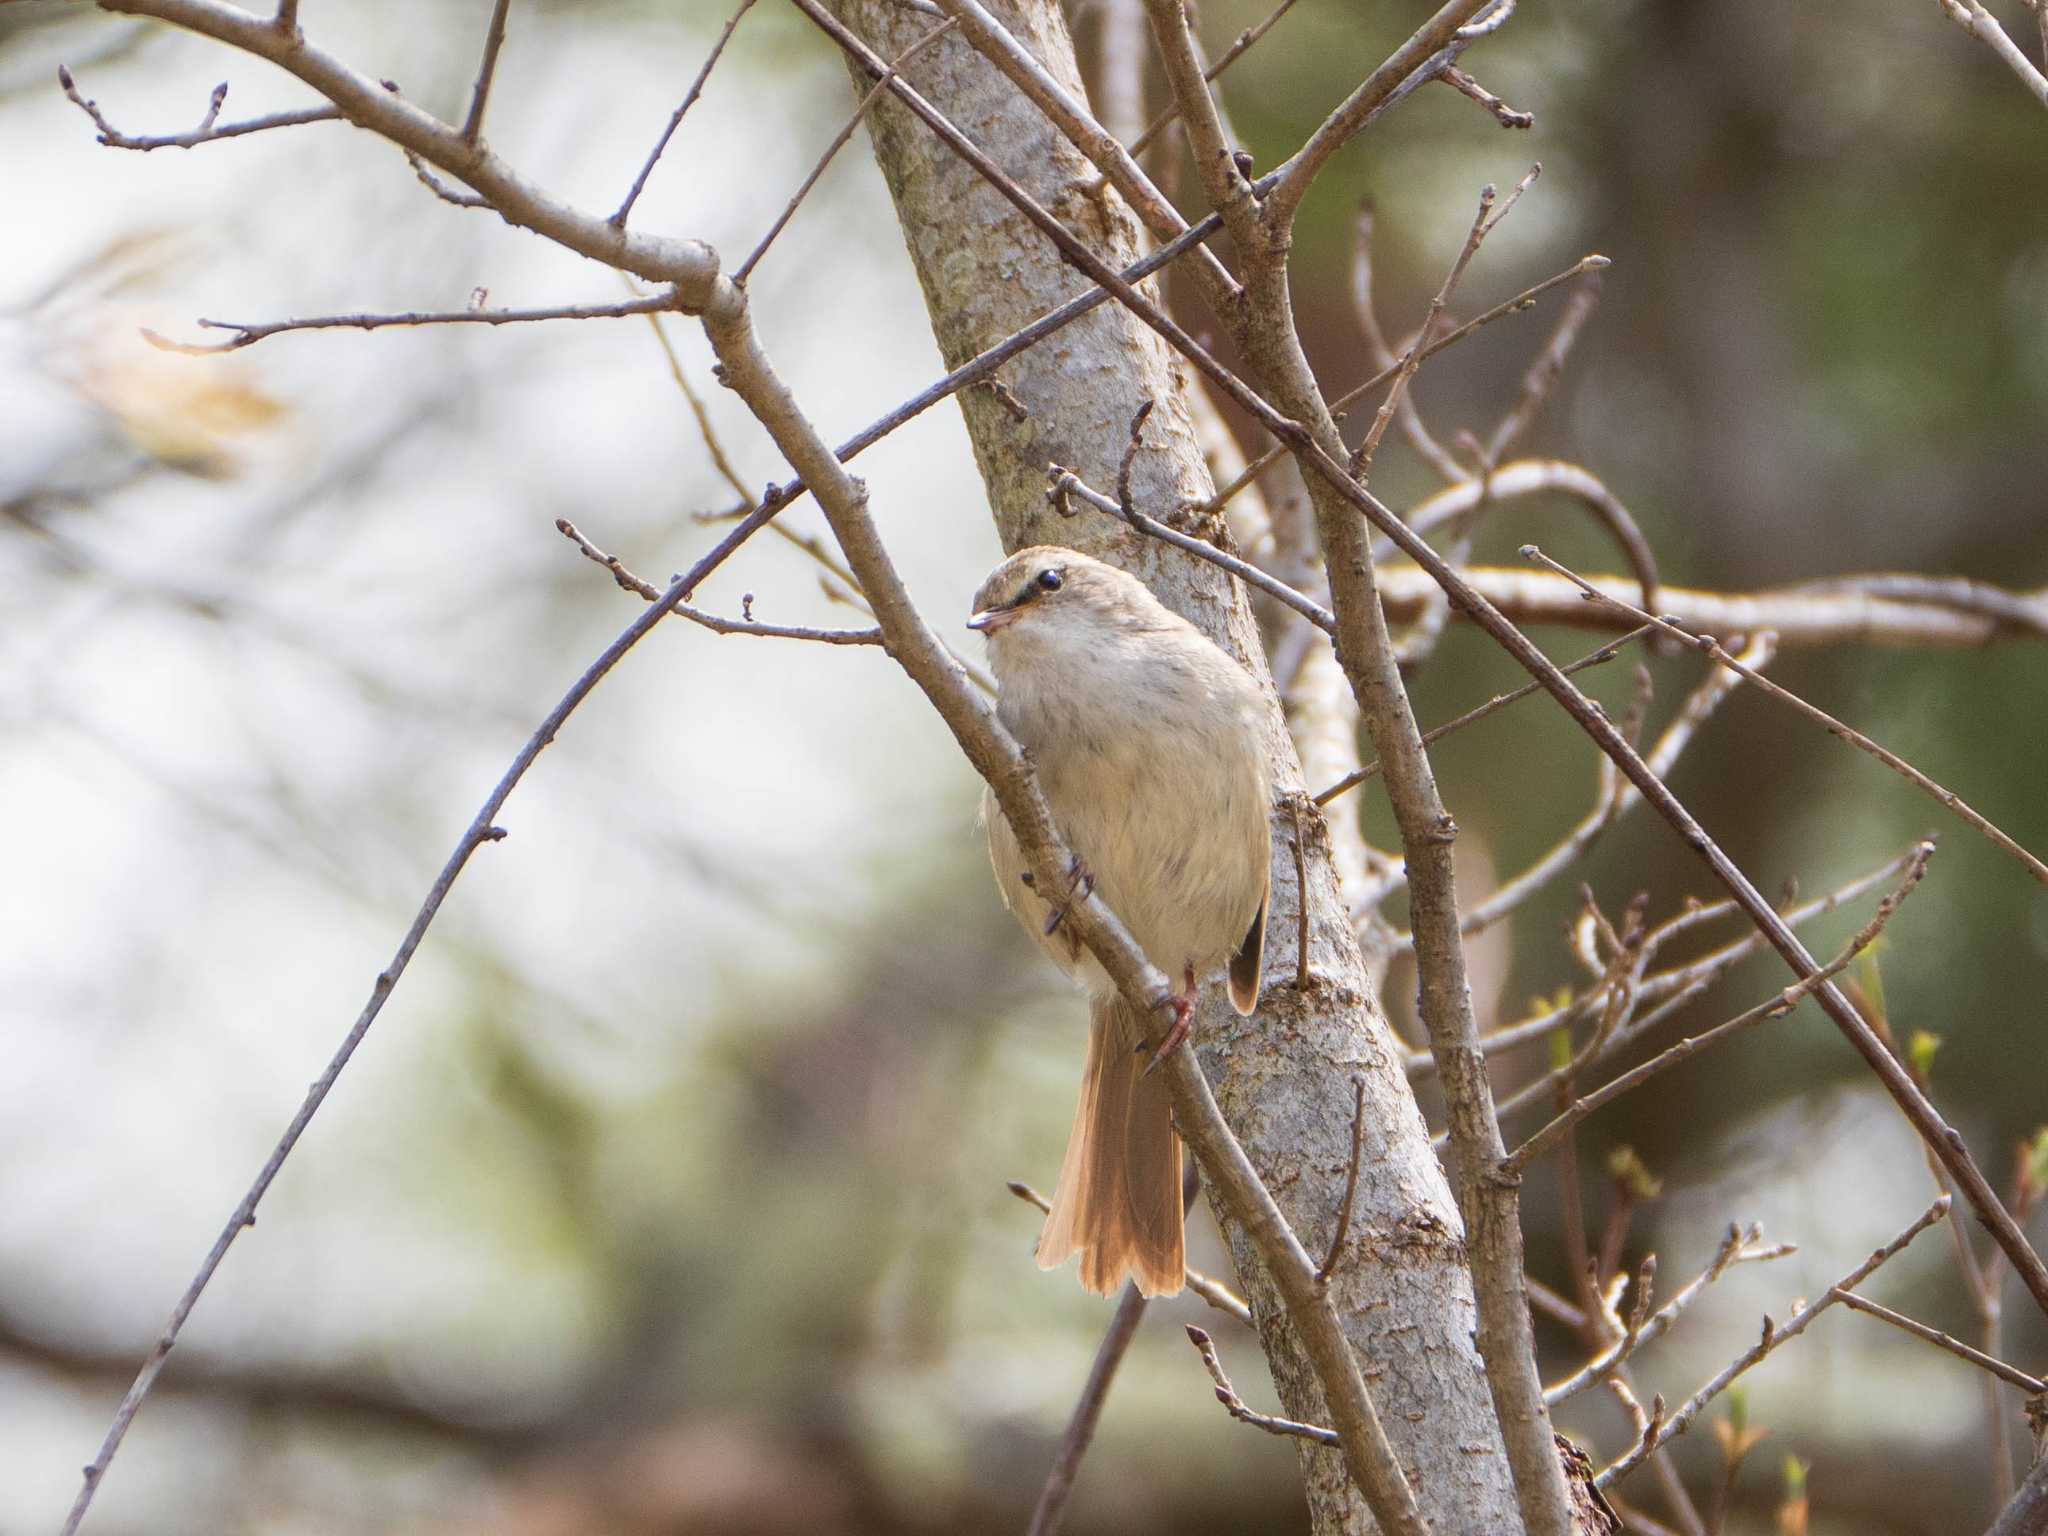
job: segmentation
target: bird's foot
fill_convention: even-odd
[[[1043,933],[1049,937],[1059,929],[1073,903],[1086,899],[1092,893],[1094,878],[1078,854],[1073,854],[1070,860],[1066,895],[1057,902],[1048,898],[1050,910],[1044,922]]]
[[[1146,1068],[1144,1075],[1148,1076],[1182,1047],[1189,1033],[1196,995],[1195,978],[1191,964],[1184,973],[1184,991],[1165,1000],[1172,1006],[1174,1016],[1173,1021]]]

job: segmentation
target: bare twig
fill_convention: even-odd
[[[606,221],[614,228],[623,228],[655,168],[686,114],[702,92],[708,78],[742,18],[754,4],[754,0],[742,0],[728,20],[678,107],[671,116],[620,205]]]
[[[468,108],[460,132],[464,140],[473,143],[479,139],[500,52],[503,44],[510,0],[495,0],[471,94]]]
[[[1280,21],[1297,1],[1281,0],[1280,4],[1260,22],[1240,33],[1229,48],[1212,64],[1203,71],[1202,77],[1205,82],[1213,83]],[[1143,153],[1166,128],[1180,117],[1180,107],[1175,103],[1163,110],[1129,146],[1129,153],[1134,157]]]
[[[408,164],[419,181],[438,198],[452,205],[463,208],[484,208],[489,206],[488,200],[479,194],[456,187],[445,181],[414,152],[408,150],[403,152]]]
[[[1354,1081],[1354,1105],[1350,1156],[1345,1185],[1337,1221],[1326,1257],[1314,1276],[1318,1287],[1326,1285],[1338,1262],[1350,1226],[1359,1172],[1364,1126],[1364,1084],[1362,1079]]]
[[[1715,1256],[1706,1269],[1655,1312],[1645,1317],[1648,1285],[1639,1282],[1629,1325],[1619,1340],[1572,1375],[1545,1391],[1546,1402],[1554,1405],[1606,1380],[1637,1350],[1659,1340],[1699,1296],[1733,1266],[1746,1263],[1769,1262],[1796,1253],[1794,1244],[1763,1244],[1760,1228],[1754,1225],[1743,1231],[1731,1225]]]
[[[1073,1483],[1092,1438],[1113,1379],[1145,1313],[1148,1301],[1133,1284],[1127,1281],[1063,1435],[1059,1451],[1027,1527],[1027,1536],[1053,1536],[1059,1530]]]
[[[1454,63],[1470,39],[1459,37],[1460,29],[1480,14],[1494,0],[1450,0],[1326,118],[1294,158],[1280,184],[1263,200],[1262,213],[1275,229],[1289,226],[1309,187],[1328,160],[1366,124],[1395,89],[1415,76],[1425,80]]]
[[[1422,741],[1427,746],[1541,690],[1541,683],[1530,682],[1506,693],[1500,694],[1423,734]],[[1611,660],[1622,649],[1651,630],[1652,626],[1644,625],[1559,668],[1568,676]],[[1375,760],[1315,796],[1314,802],[1319,808],[1380,772],[1379,761]]]
[[[1444,335],[1422,351],[1424,361],[1461,342],[1498,319],[1529,309],[1541,295],[1590,271],[1602,269],[1612,264],[1609,258],[1597,254],[1584,257],[1572,267],[1534,285]],[[1285,443],[1277,443],[1257,456],[1240,475],[1225,485],[1201,507],[1204,511],[1218,511],[1288,450]],[[1343,410],[1373,389],[1394,379],[1401,365],[1396,361],[1329,402],[1333,411]],[[1261,182],[1254,188],[1255,192],[1268,184]]]
[[[1390,388],[1362,442],[1352,454],[1349,470],[1361,481],[1369,479],[1373,455],[1429,345],[1433,331],[1465,271],[1491,226],[1489,217],[1498,193],[1490,183],[1481,190],[1476,214],[1467,237],[1442,286],[1432,300],[1413,342],[1402,357]]]
[[[1293,588],[1244,561],[1131,508],[1127,512],[1117,500],[1092,489],[1072,471],[1056,463],[1048,464],[1049,486],[1047,497],[1054,505],[1064,507],[1068,498],[1077,498],[1107,514],[1120,518],[1135,530],[1226,570],[1254,589],[1266,593],[1296,611],[1326,633],[1334,633],[1335,620],[1329,612]]]
[[[1599,1474],[1595,1484],[1603,1489],[1635,1469],[1658,1447],[1688,1430],[1702,1408],[1748,1369],[1804,1331],[1812,1321],[1899,1252],[1929,1226],[1942,1219],[1950,1206],[1950,1197],[1944,1193],[1896,1237],[1878,1249],[1821,1297],[1798,1308],[1786,1323],[1774,1327],[1767,1316],[1759,1342],[1727,1366],[1670,1415],[1661,1419],[1653,1414],[1649,1427],[1643,1432],[1634,1448]]]
[[[497,325],[551,321],[625,317],[677,309],[680,300],[672,290],[648,297],[616,304],[568,306],[528,309],[476,309],[335,315],[259,323],[228,322],[202,318],[195,322],[201,328],[233,332],[228,341],[212,344],[181,343],[144,328],[143,335],[154,347],[186,355],[207,355],[235,351],[275,335],[297,331],[327,329],[375,330],[388,328],[462,324]]]
[[[1307,1439],[1319,1444],[1333,1447],[1340,1444],[1339,1436],[1331,1429],[1258,1413],[1247,1406],[1236,1392],[1223,1369],[1210,1336],[1196,1325],[1187,1324],[1186,1331],[1214,1385],[1217,1398],[1232,1418],[1277,1436]]]
[[[1837,1285],[1837,1298],[1846,1306],[1880,1319],[1926,1342],[1941,1348],[1998,1378],[2034,1395],[2048,1392],[2048,1382],[1963,1343],[1949,1335]]]
[[[1639,622],[1652,622],[1662,631],[1702,651],[1718,664],[1751,681],[1771,697],[1787,704],[1837,737],[1874,757],[1985,836],[1992,843],[2019,861],[2038,882],[2048,886],[2048,866],[1955,794],[1884,747],[1780,685],[1760,675],[1724,650],[1712,635],[1696,633],[1666,619],[1658,618],[1618,601],[1544,554],[1535,545],[1524,545],[1521,553],[1580,587],[1590,601],[1619,607]]]
[[[1528,1139],[1504,1160],[1503,1171],[1514,1172],[1524,1168],[1581,1120],[1653,1076],[1758,1023],[1789,1013],[1805,996],[1843,970],[1875,941],[1896,911],[1917,886],[1935,849],[1932,841],[1923,841],[1915,846],[1906,872],[1898,887],[1883,899],[1876,914],[1826,966],[1783,989],[1779,995],[1695,1036],[1691,1036],[1576,1101]]]
[[[1987,45],[1996,56],[2007,65],[2044,107],[2048,107],[2048,79],[2019,48],[1979,0],[1936,0],[1944,14],[1961,28]],[[2043,22],[2044,38],[2048,38],[2048,22]]]
[[[783,209],[749,254],[734,271],[732,281],[744,285],[751,272],[791,219],[839,151],[847,142],[892,80],[913,58],[958,26],[958,19],[950,17],[904,49],[890,64],[888,74],[865,93],[853,112],[828,145]]]
[[[674,613],[717,633],[806,640],[830,645],[885,646],[880,629],[850,631],[776,625],[728,619],[679,602],[672,605]],[[596,546],[569,519],[557,518],[555,527],[575,544],[584,556],[609,571],[619,588],[637,594],[648,602],[660,601],[664,592],[633,573],[619,559]]]
[[[90,118],[98,130],[98,142],[109,147],[146,152],[161,148],[184,148],[265,131],[341,119],[343,114],[333,106],[282,112],[226,124],[216,121],[229,89],[225,81],[214,89],[201,122],[193,129],[181,134],[140,136],[126,134],[115,128],[102,113],[96,102],[81,95],[68,68],[60,65],[57,74],[65,96]]]
[[[1504,128],[1522,130],[1533,128],[1535,121],[1534,114],[1512,108],[1499,97],[1486,90],[1477,80],[1461,69],[1448,66],[1441,71],[1440,79],[1489,111]]]

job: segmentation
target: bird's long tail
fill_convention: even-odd
[[[1055,1268],[1079,1252],[1081,1284],[1105,1296],[1117,1291],[1128,1274],[1145,1296],[1171,1295],[1181,1290],[1185,1270],[1180,1142],[1171,1125],[1169,1096],[1162,1075],[1143,1075],[1151,1056],[1135,1051],[1143,1036],[1140,1022],[1121,998],[1091,1000],[1089,1049],[1078,1104],[1053,1203],[1035,1251],[1040,1268]]]

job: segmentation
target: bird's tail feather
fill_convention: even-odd
[[[1162,1076],[1143,1074],[1151,1058],[1135,1050],[1143,1035],[1140,1021],[1120,998],[1091,1000],[1089,1049],[1076,1112],[1054,1200],[1037,1245],[1036,1263],[1054,1269],[1079,1253],[1081,1284],[1102,1295],[1114,1294],[1128,1275],[1146,1296],[1171,1295],[1181,1290],[1185,1268],[1180,1142],[1171,1125],[1170,1099]]]

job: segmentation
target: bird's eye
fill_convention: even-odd
[[[1045,592],[1059,591],[1063,585],[1063,577],[1057,569],[1047,568],[1039,572],[1036,578],[1036,585]]]

